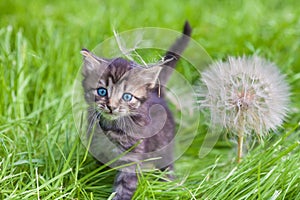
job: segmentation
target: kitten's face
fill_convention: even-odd
[[[130,66],[128,62],[122,63],[128,65],[128,66],[122,65],[119,61],[115,61],[107,68],[108,74],[107,72],[102,75],[97,83],[92,96],[94,96],[95,104],[102,112],[103,115],[107,118],[115,119],[119,117],[131,115],[135,113],[141,104],[147,97],[147,90],[146,85],[137,86],[133,77],[133,70],[128,67]],[[126,71],[123,75],[121,70],[117,70],[122,67],[126,68],[130,71]],[[121,75],[117,79],[117,75]]]
[[[113,120],[121,117],[138,114],[138,110],[141,105],[148,97],[148,90],[152,88],[155,84],[161,67],[154,67],[147,69],[139,67],[135,64],[121,58],[110,60],[105,60],[97,57],[86,50],[83,50],[82,53],[85,61],[83,71],[84,78],[83,82],[83,86],[85,90],[85,98],[89,104],[94,104],[96,109],[107,119]]]

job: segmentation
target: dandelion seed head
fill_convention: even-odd
[[[200,108],[206,108],[210,110],[212,125],[220,125],[234,133],[242,130],[245,134],[249,134],[254,131],[258,136],[263,136],[271,130],[276,130],[277,127],[281,125],[287,113],[287,109],[289,101],[289,88],[284,79],[285,78],[279,71],[275,64],[256,56],[252,57],[244,57],[237,58],[229,57],[228,61],[224,62],[217,62],[211,65],[207,70],[202,73],[201,83],[202,85],[198,94],[199,100]]]

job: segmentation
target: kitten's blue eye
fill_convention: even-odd
[[[127,102],[132,100],[133,95],[129,93],[124,93],[122,97],[124,101],[128,101]]]
[[[101,87],[97,89],[97,94],[102,97],[106,96],[107,94],[107,90],[105,88]]]

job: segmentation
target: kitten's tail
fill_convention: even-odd
[[[171,67],[173,69],[175,68],[177,62],[180,58],[183,52],[187,46],[189,42],[192,30],[192,29],[188,21],[186,21],[183,28],[183,33],[181,37],[177,39],[175,43],[174,43],[166,53],[164,57],[164,63],[165,67],[163,67],[161,71],[159,76],[160,84],[162,84],[164,86],[168,80],[171,74],[172,70],[169,68],[167,67]]]

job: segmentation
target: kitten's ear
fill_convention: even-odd
[[[162,68],[161,66],[154,66],[152,67],[140,70],[135,75],[138,80],[137,82],[141,85],[148,85],[148,88],[154,88],[158,80],[159,75]]]
[[[103,59],[98,57],[92,53],[88,50],[87,49],[83,49],[82,48],[81,53],[83,56],[84,63],[82,71],[83,75],[86,76],[89,74],[93,73],[97,69],[102,70],[100,69],[99,68],[103,67],[103,64],[107,62]],[[105,68],[103,69],[104,70]]]

